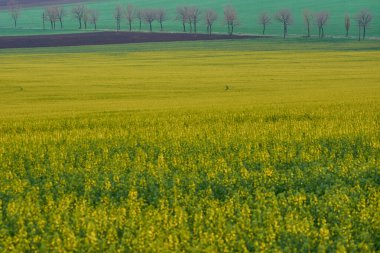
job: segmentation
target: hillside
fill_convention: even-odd
[[[128,3],[141,8],[163,8],[167,11],[168,19],[164,25],[164,30],[169,31],[181,31],[181,24],[177,21],[175,21],[176,15],[175,11],[177,6],[183,5],[194,5],[198,6],[203,10],[210,8],[215,9],[219,16],[214,28],[216,32],[224,33],[226,30],[223,19],[223,7],[231,3],[236,9],[238,13],[240,24],[236,31],[238,33],[244,33],[257,34],[261,33],[261,27],[257,22],[259,14],[264,11],[269,13],[272,17],[279,9],[288,8],[294,13],[294,23],[289,29],[289,34],[294,34],[301,35],[305,33],[305,28],[302,13],[306,9],[312,12],[316,12],[324,10],[329,12],[330,18],[326,27],[326,32],[328,36],[341,36],[345,34],[344,23],[344,17],[347,12],[352,18],[350,36],[356,36],[358,30],[354,18],[360,9],[369,9],[375,17],[368,30],[368,36],[380,36],[380,6],[380,2],[376,0],[365,0],[361,1],[353,0],[322,0],[318,1],[310,0],[284,0],[280,2],[276,0],[238,0],[234,1],[222,0],[209,0],[205,1],[193,0],[191,4],[187,1],[183,0],[162,0],[158,1],[148,0],[139,0],[121,1],[117,0],[103,1],[97,0],[86,4],[90,9],[96,9],[100,14],[98,25],[98,29],[115,29],[115,23],[113,13],[116,5],[122,3],[125,7]],[[20,15],[19,22],[19,27],[26,30],[15,31],[12,27],[12,21],[5,10],[0,11],[0,33],[10,35],[24,33],[41,33],[42,24],[41,20],[42,6],[37,6],[25,8]],[[267,34],[275,35],[281,33],[282,26],[273,19],[267,30]],[[65,21],[65,32],[70,32],[77,29],[77,22],[68,14]],[[205,32],[206,29],[203,20],[199,24],[199,32]],[[313,23],[312,32],[315,36],[317,32],[316,25]],[[154,22],[153,29],[157,31],[159,27],[158,23]],[[69,14],[72,4],[66,4],[67,8],[66,11]],[[122,24],[122,29],[127,29],[126,19]],[[147,30],[147,25],[143,23],[143,29]],[[71,2],[75,0],[60,0],[66,2]],[[35,1],[41,4],[44,0]],[[134,26],[135,31],[137,27],[137,21]]]

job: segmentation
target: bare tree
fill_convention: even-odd
[[[143,13],[144,12],[140,9],[136,9],[135,14],[136,12],[136,17],[139,21],[139,29],[141,32],[142,27]]]
[[[17,22],[20,14],[21,8],[21,7],[16,0],[11,0],[8,2],[8,6],[10,14],[10,15],[14,23],[14,27],[16,28],[17,26]]]
[[[325,11],[321,11],[321,12],[315,14],[315,21],[317,25],[319,33],[319,38],[324,38],[325,35],[324,30],[324,26],[326,25],[329,18],[329,14]]]
[[[304,20],[305,25],[307,29],[307,37],[309,38],[311,37],[310,28],[311,23],[312,19],[312,15],[308,10],[304,10],[303,14]]]
[[[349,30],[351,25],[350,17],[347,13],[345,16],[345,24],[346,36],[347,38],[349,34]]]
[[[217,19],[217,14],[214,10],[210,9],[208,9],[205,14],[205,20],[207,27],[207,31],[210,36],[212,33],[212,27],[214,23]]]
[[[191,10],[192,7],[187,7],[187,21],[189,25],[189,32],[192,33],[193,31],[193,18],[191,12],[192,12],[192,8]]]
[[[157,20],[160,24],[160,30],[163,31],[163,22],[167,20],[167,18],[166,11],[163,9],[157,9],[156,12],[156,16]]]
[[[198,7],[194,6],[188,9],[188,14],[190,22],[192,22],[194,31],[194,33],[197,33],[197,24],[199,21],[199,17],[201,13]]]
[[[186,32],[186,22],[188,21],[189,17],[189,11],[187,6],[179,6],[181,7],[177,7],[176,11],[177,13],[177,17],[176,19],[181,21],[182,23],[183,28],[183,32]]]
[[[82,21],[84,13],[86,8],[83,4],[75,6],[72,8],[72,12],[75,19],[78,20],[79,25],[79,29],[82,29]]]
[[[129,31],[132,31],[132,24],[135,17],[134,11],[135,12],[133,5],[129,4],[127,7],[126,11],[125,15],[126,13],[126,18],[128,22],[129,27]]]
[[[90,17],[90,12],[92,12],[88,9],[86,9],[83,16],[83,20],[84,28],[87,29],[87,25],[90,21],[91,15]]]
[[[115,8],[114,12],[114,16],[116,23],[116,30],[120,30],[121,28],[121,20],[124,15],[125,11],[123,7],[124,6],[118,5]]]
[[[278,22],[282,23],[283,27],[283,38],[285,39],[288,33],[288,26],[292,25],[293,23],[293,16],[291,11],[287,9],[283,9],[279,11],[278,11],[276,15],[275,14],[275,18]]]
[[[150,32],[152,32],[152,24],[156,18],[157,14],[156,16],[156,11],[153,9],[144,9],[143,14],[143,20],[147,23],[149,24]]]
[[[56,6],[50,6],[45,8],[46,18],[50,23],[51,25],[51,29],[54,30],[55,30],[57,19],[58,21],[58,10]]]
[[[99,17],[99,12],[96,10],[89,10],[88,13],[89,19],[89,23],[93,25],[94,25],[94,30],[97,30],[97,24]]]
[[[359,39],[360,41],[361,34],[361,30],[363,27],[363,34],[362,36],[363,40],[365,39],[366,35],[366,31],[369,24],[372,21],[373,17],[371,13],[367,10],[362,10],[357,14],[356,19],[358,23],[359,29]]]
[[[66,15],[66,12],[63,6],[58,6],[57,9],[57,17],[60,23],[60,26],[62,30],[63,28],[63,19]]]
[[[235,26],[236,26],[240,23],[238,23],[238,18],[236,10],[230,5],[229,5],[224,8],[224,18],[226,23],[228,27],[228,34],[231,36],[233,34]]]
[[[45,30],[45,22],[47,18],[46,16],[46,12],[45,9],[42,13],[41,17],[42,17],[43,30]]]
[[[262,25],[263,27],[262,34],[264,35],[266,30],[266,26],[271,23],[271,17],[265,12],[264,12],[260,14],[258,21],[258,23]]]

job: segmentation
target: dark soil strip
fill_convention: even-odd
[[[249,36],[235,35],[231,36],[225,35],[214,35],[210,36],[206,34],[196,34],[174,33],[153,33],[131,32],[94,32],[90,33],[69,34],[51,35],[16,36],[8,36],[0,37],[0,49],[9,48],[22,48],[45,47],[73,46],[88,45],[120,44],[133,43],[156,42],[186,41],[207,40],[235,39],[258,38],[263,38],[256,36]]]
[[[24,8],[27,7],[39,6],[56,5],[68,4],[82,2],[91,2],[87,0],[18,0],[17,2],[20,6]],[[8,7],[8,4],[9,0],[0,0],[0,7]]]

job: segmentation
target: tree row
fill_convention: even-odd
[[[116,26],[116,30],[121,30],[121,25],[125,19],[128,25],[128,30],[132,31],[133,24],[137,22],[140,31],[143,23],[147,24],[151,33],[153,30],[153,23],[159,23],[160,31],[164,30],[164,22],[169,20],[166,10],[162,8],[147,8],[141,9],[130,4],[125,7],[122,5],[117,5],[114,10],[113,17]],[[43,29],[46,30],[46,23],[50,24],[51,29],[56,30],[56,23],[59,23],[62,30],[64,18],[70,15],[77,21],[80,29],[87,29],[90,24],[96,31],[99,18],[99,11],[89,8],[82,3],[71,8],[70,13],[62,6],[50,6],[45,8],[42,12],[42,21]],[[177,6],[174,20],[181,23],[182,31],[184,32],[197,33],[197,27],[200,22],[205,25],[208,34],[212,35],[213,26],[219,17],[214,9],[201,10],[198,6]],[[273,20],[282,25],[284,40],[287,36],[289,27],[294,24],[294,17],[292,12],[288,9],[282,9],[272,15],[265,12],[260,14],[257,21],[262,27],[262,34],[265,35],[266,30]],[[327,11],[323,11],[315,13],[305,10],[303,13],[304,22],[307,32],[307,37],[311,37],[311,26],[316,25],[318,29],[318,38],[325,38],[325,28],[328,23],[330,16]],[[358,27],[358,38],[365,40],[367,29],[373,18],[371,12],[367,10],[362,10],[352,18]],[[232,5],[224,6],[223,19],[229,35],[233,34],[236,28],[240,23],[236,9]],[[16,28],[17,22],[20,15],[21,7],[16,0],[10,0],[8,4],[8,10]],[[345,33],[348,38],[351,25],[351,18],[347,13],[344,18]]]

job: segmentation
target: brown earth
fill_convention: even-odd
[[[85,2],[90,2],[87,0],[18,0],[17,2],[20,6],[24,7],[39,6],[52,5],[56,5],[72,3]],[[0,7],[4,7],[9,5],[8,4],[9,0],[0,0]]]
[[[134,32],[92,32],[88,33],[69,34],[49,35],[18,36],[0,36],[0,49],[9,48],[22,48],[45,47],[73,46],[88,45],[119,44],[133,43],[156,42],[186,41],[207,40],[237,39],[258,38],[263,38],[258,36],[236,35],[231,36],[225,35],[190,34],[180,33],[156,33]]]

